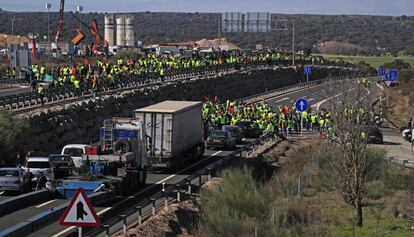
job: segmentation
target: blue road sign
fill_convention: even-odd
[[[306,75],[311,74],[311,66],[304,66],[304,74]]]
[[[396,69],[391,69],[389,72],[390,76],[391,74],[391,78],[390,80],[394,81],[398,80],[398,70]]]
[[[385,75],[385,80],[387,81],[391,81],[391,75],[392,74],[388,73]]]
[[[309,106],[309,104],[307,100],[303,98],[296,100],[295,106],[297,111],[302,112],[307,110]]]
[[[385,76],[386,74],[386,69],[384,68],[379,68],[378,71],[378,75],[381,76]]]

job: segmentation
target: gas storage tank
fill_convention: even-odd
[[[122,16],[117,16],[116,21],[117,26],[116,35],[116,43],[118,46],[122,46],[126,45],[125,34],[125,16],[121,15]]]
[[[104,21],[105,23],[105,30],[104,35],[106,42],[107,40],[110,47],[111,45],[111,47],[115,45],[115,41],[114,36],[115,36],[114,25],[114,15],[112,14],[106,14],[105,17]]]
[[[132,15],[127,15],[125,18],[125,44],[128,46],[134,46],[134,16]]]

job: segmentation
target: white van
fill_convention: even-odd
[[[37,178],[40,177],[41,173],[46,177],[48,181],[52,182],[54,179],[54,174],[48,157],[26,157],[26,162],[23,168],[26,172],[30,169],[30,171],[34,176],[34,177],[31,182],[37,182]]]
[[[64,146],[61,152],[62,155],[70,155],[73,161],[76,168],[78,168],[82,166],[83,165],[82,156],[86,154],[86,150],[91,147],[90,145],[80,144],[71,144]]]

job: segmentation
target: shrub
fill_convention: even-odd
[[[15,161],[18,150],[22,147],[23,141],[25,138],[25,134],[29,134],[28,132],[29,124],[26,120],[18,118],[13,117],[11,113],[8,111],[0,109],[0,138],[1,136],[0,143],[0,163],[14,163]]]
[[[243,234],[251,232],[256,227],[263,231],[268,229],[266,224],[269,219],[269,212],[272,201],[270,193],[260,184],[253,180],[248,171],[244,170],[225,170],[222,175],[223,179],[218,185],[209,190],[202,193],[201,206],[202,213],[205,223],[205,227],[209,236],[240,236]]]

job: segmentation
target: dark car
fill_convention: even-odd
[[[208,137],[206,141],[206,145],[207,149],[214,148],[223,148],[232,149],[236,147],[236,138],[230,132],[221,130],[213,130]]]
[[[71,156],[67,155],[56,154],[53,154],[49,155],[49,160],[51,164],[54,173],[54,177],[55,179],[64,178],[73,174],[73,171],[75,166]]]
[[[259,138],[262,133],[257,123],[252,121],[237,121],[235,125],[241,128],[243,136],[243,137],[248,138]]]
[[[243,135],[241,128],[235,125],[224,125],[223,127],[222,125],[222,130],[225,131],[229,131],[236,139],[236,143],[240,144],[242,143]]]
[[[383,135],[381,131],[378,126],[365,126],[364,129],[366,131],[367,135],[367,142],[371,144],[382,144],[383,142]]]

